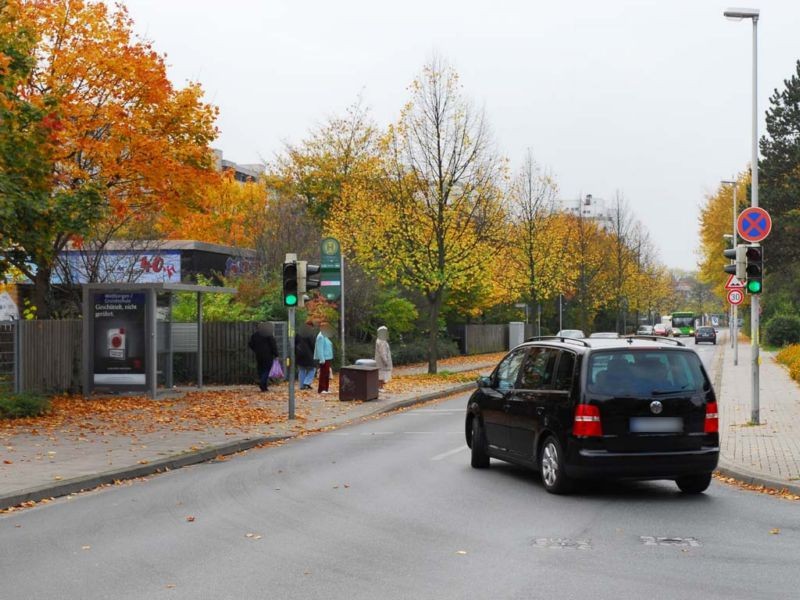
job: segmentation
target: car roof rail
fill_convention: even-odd
[[[558,340],[562,342],[568,342],[579,343],[586,347],[593,347],[585,339],[581,338],[574,338],[563,336],[555,336],[552,335],[548,336],[538,336],[532,337],[527,339],[526,342],[539,341],[554,340]]]
[[[648,335],[632,334],[625,337],[631,340],[636,339],[644,339],[652,341],[663,342],[669,342],[674,344],[678,346],[685,347],[685,344],[676,339],[662,336]]]

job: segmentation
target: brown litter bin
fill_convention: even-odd
[[[377,399],[379,387],[378,376],[378,370],[376,367],[360,365],[349,365],[340,369],[339,374],[339,401],[360,400],[365,401]]]

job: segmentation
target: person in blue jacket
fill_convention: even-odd
[[[318,363],[319,367],[318,393],[325,394],[329,394],[329,387],[331,368],[333,357],[333,345],[330,339],[332,332],[329,325],[323,323],[316,338],[314,353],[314,359]]]

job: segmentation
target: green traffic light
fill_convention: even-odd
[[[298,299],[297,295],[291,294],[287,294],[284,301],[286,306],[293,306],[297,305]]]
[[[762,282],[759,280],[749,280],[747,283],[747,289],[749,293],[753,294],[757,294],[761,292],[762,288]]]

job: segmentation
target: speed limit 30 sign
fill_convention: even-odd
[[[732,305],[740,305],[744,299],[744,295],[742,289],[730,289],[727,295],[728,302]]]

